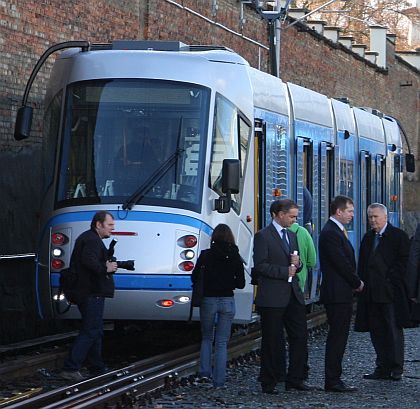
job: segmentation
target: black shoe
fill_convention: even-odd
[[[305,382],[297,383],[290,383],[286,382],[285,386],[285,390],[288,391],[292,390],[305,391],[311,391],[315,390],[315,388],[304,383]]]
[[[369,380],[388,380],[392,379],[390,374],[386,374],[378,372],[374,372],[372,373],[363,375],[363,378]]]
[[[110,371],[111,370],[107,367],[102,367],[104,368],[93,368],[89,369],[89,375],[92,377],[96,377],[104,374]]]
[[[402,378],[402,374],[395,372],[391,372],[390,377],[392,380],[396,381],[400,381]]]
[[[272,389],[268,388],[262,388],[262,393],[274,395],[278,395],[279,393],[279,391],[273,388]]]
[[[344,393],[349,392],[353,392],[357,391],[357,388],[352,386],[348,386],[346,385],[342,382],[333,386],[326,386],[325,389],[326,392],[339,392]]]
[[[277,395],[279,393],[275,388],[275,384],[262,384],[262,392],[268,394]]]

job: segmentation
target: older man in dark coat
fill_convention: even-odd
[[[371,229],[363,238],[360,249],[358,272],[365,285],[359,300],[355,329],[368,330],[377,355],[376,367],[373,373],[364,375],[364,379],[379,380],[387,379],[400,380],[403,372],[404,354],[404,342],[403,327],[409,320],[408,298],[404,283],[410,244],[407,234],[402,230],[391,225],[387,220],[387,208],[379,203],[373,203],[368,208],[368,218]]]

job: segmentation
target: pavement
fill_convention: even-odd
[[[318,390],[308,392],[294,391],[285,391],[283,383],[276,386],[280,393],[276,395],[263,394],[259,384],[256,380],[259,372],[259,357],[239,363],[231,364],[227,372],[226,389],[213,389],[211,385],[192,382],[168,392],[163,393],[160,397],[149,402],[143,407],[156,409],[175,408],[247,408],[251,409],[291,408],[307,409],[324,408],[364,408],[375,409],[379,408],[412,409],[420,408],[420,328],[405,329],[405,367],[402,381],[384,380],[364,380],[363,374],[373,372],[375,365],[375,354],[368,333],[356,333],[351,331],[343,363],[343,379],[346,383],[357,387],[359,391],[348,393],[337,393],[323,391],[324,381],[323,377],[326,330],[319,330],[309,338],[309,358],[310,372],[307,384],[318,387]]]

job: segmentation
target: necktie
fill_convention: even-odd
[[[281,232],[282,239],[288,249],[290,249],[289,242],[288,243],[288,238],[286,229],[282,229]]]
[[[380,238],[381,237],[379,233],[376,233],[374,239],[373,248],[373,250],[374,252],[379,244]]]
[[[344,228],[343,227],[343,232],[346,238],[348,239],[348,233],[346,229]]]

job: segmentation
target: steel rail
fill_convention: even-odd
[[[45,409],[73,409],[95,407],[99,407],[111,401],[122,400],[138,401],[142,396],[162,388],[172,381],[182,377],[190,376],[197,372],[199,364],[199,344],[196,344],[139,361],[128,366],[94,378],[88,379],[70,386],[66,386],[33,396],[21,402],[17,402],[8,407],[8,409],[37,409],[41,407]],[[261,339],[258,327],[245,335],[231,340],[228,352],[230,360],[247,352],[254,351],[259,348]],[[308,328],[313,328],[325,322],[325,313],[318,312],[308,315]]]

